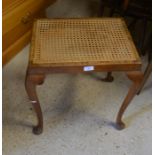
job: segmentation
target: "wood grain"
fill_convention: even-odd
[[[3,43],[2,41],[3,49],[3,65],[6,63],[22,49],[30,40],[30,36],[28,37],[29,32],[31,29],[33,24],[32,24],[34,19],[37,18],[45,17],[45,8],[49,5],[56,1],[54,0],[45,0],[47,1],[41,0],[36,1],[34,0],[13,0],[15,1],[9,0],[3,0],[2,15],[3,15],[2,22],[2,37]]]

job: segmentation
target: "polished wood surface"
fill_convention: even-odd
[[[26,80],[25,84],[26,90],[28,94],[29,98],[31,101],[32,105],[33,105],[37,115],[38,120],[37,127],[36,125],[33,129],[33,131],[35,134],[39,134],[42,133],[43,127],[43,118],[41,109],[39,101],[37,96],[36,89],[36,85],[42,84],[44,81],[44,77],[45,79],[44,75],[28,75],[26,76]]]
[[[32,34],[31,30],[27,32],[14,43],[8,47],[4,52],[3,50],[2,57],[2,61],[3,65],[10,61],[23,47],[27,45],[27,44],[30,40],[31,36],[31,32]]]
[[[143,73],[140,71],[130,71],[132,72],[128,72],[126,73],[128,78],[133,82],[128,92],[128,93],[123,102],[118,113],[116,121],[117,127],[116,125],[117,129],[121,129],[125,128],[125,125],[122,120],[122,117],[126,109],[130,103],[131,101],[137,93],[141,83],[143,79]]]
[[[37,1],[33,0],[13,0],[15,1],[9,0],[3,0],[2,3],[3,4],[2,11],[2,47],[3,57],[2,55],[3,61],[3,65],[4,65],[24,47],[30,40],[30,36],[28,37],[24,37],[28,35],[27,34],[31,29],[33,24],[33,20],[36,18],[40,18],[45,17],[45,8],[49,5],[56,1],[54,0],[46,0],[48,1],[40,0]],[[23,39],[23,38],[27,38],[28,39]]]
[[[34,18],[41,17],[39,18],[45,17],[45,12],[43,11],[39,12],[37,12],[31,17],[30,21],[29,21],[25,23],[21,22],[10,30],[10,31],[4,34],[2,38],[2,48],[3,52],[16,41],[21,37],[27,32],[31,30],[33,23]],[[14,36],[15,37],[10,37],[10,36]]]

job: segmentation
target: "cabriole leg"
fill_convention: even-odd
[[[33,133],[36,134],[41,134],[43,130],[43,118],[41,109],[39,101],[37,95],[36,90],[36,86],[43,83],[44,81],[45,76],[43,75],[29,75],[27,74],[26,76],[25,87],[30,100],[31,100],[31,104],[32,103],[37,115],[38,122],[36,126],[33,129]]]
[[[102,81],[107,82],[112,82],[114,79],[112,75],[112,72],[108,72],[106,77],[102,79]]]
[[[122,120],[122,117],[126,109],[133,98],[137,93],[139,87],[143,78],[143,73],[139,71],[135,71],[133,72],[127,72],[127,75],[129,79],[133,82],[129,90],[127,95],[124,100],[121,106],[117,115],[116,124],[117,129],[121,130],[121,129],[125,128],[125,125]]]

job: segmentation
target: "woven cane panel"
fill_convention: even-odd
[[[106,18],[104,19],[63,19],[43,20],[39,20],[35,23],[33,33],[32,43],[31,48],[31,54],[30,59],[33,64],[48,65],[86,65],[90,64],[94,65],[109,64],[129,64],[139,62],[139,57],[136,50],[131,37],[123,20],[118,18]]]

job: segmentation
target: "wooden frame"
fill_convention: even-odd
[[[33,67],[31,70],[31,66],[29,66],[27,72],[25,84],[26,89],[30,100],[33,105],[37,115],[38,121],[38,125],[33,128],[33,132],[34,134],[38,134],[42,133],[43,129],[43,117],[39,101],[37,95],[36,90],[36,86],[42,84],[43,84],[44,80],[46,75],[50,73],[66,73],[64,72],[71,73],[79,73],[79,71],[75,69],[77,68],[73,68],[70,70],[67,69],[69,68],[62,67],[52,70],[52,67],[51,69],[46,71],[46,68],[40,68],[38,67],[36,71]],[[132,82],[131,88],[130,88],[126,97],[123,102],[117,115],[116,124],[117,129],[122,129],[126,126],[125,125],[122,120],[122,118],[123,114],[131,101],[138,91],[143,78],[143,73],[139,70],[140,71],[136,71],[132,70],[134,71],[125,71],[125,72],[127,76]],[[111,80],[107,80],[107,82],[111,82]],[[113,70],[113,68],[108,68],[111,70]],[[105,68],[103,71],[106,71]],[[87,72],[82,72],[85,73]],[[101,71],[103,70],[99,70]],[[109,71],[108,69],[107,71]]]
[[[67,19],[63,20],[59,19],[52,20],[39,20],[38,23],[43,23],[43,26],[41,25],[38,26],[37,23],[34,24],[30,57],[26,75],[25,86],[27,92],[30,100],[33,105],[37,115],[38,121],[37,125],[33,129],[33,133],[38,134],[42,133],[43,129],[43,117],[39,101],[37,95],[36,89],[37,85],[43,84],[44,81],[47,74],[58,73],[89,73],[83,69],[89,66],[93,66],[93,70],[88,72],[108,72],[108,77],[102,80],[108,82],[114,81],[111,75],[111,71],[125,72],[128,78],[132,81],[132,85],[129,89],[128,93],[121,106],[117,115],[116,122],[116,127],[119,129],[124,129],[125,125],[122,120],[122,117],[126,109],[133,98],[137,94],[140,85],[143,78],[143,74],[141,71],[141,62],[133,43],[132,39],[127,30],[126,26],[122,20],[123,19],[109,19]],[[66,59],[70,61],[65,61],[66,55],[62,56],[65,53],[61,53],[61,49],[64,50],[63,46],[64,47],[69,47],[73,45],[77,45],[74,41],[75,38],[76,42],[76,33],[79,29],[76,27],[76,23],[80,22],[80,24],[84,22],[86,28],[87,21],[89,23],[89,27],[85,30],[88,32],[94,30],[98,31],[92,33],[96,35],[97,38],[99,33],[99,37],[97,40],[104,44],[104,38],[110,37],[111,41],[107,43],[104,47],[105,50],[101,51],[96,48],[90,46],[90,43],[88,46],[88,50],[97,49],[92,54],[87,61],[80,61],[83,56],[85,57],[78,48],[70,53],[67,53],[68,57]],[[104,55],[109,47],[109,46],[116,47],[117,42],[120,46],[125,44],[127,46],[121,51],[119,51],[119,47],[116,49],[122,54],[126,53],[126,57],[123,60],[118,57],[113,57],[111,60],[110,54],[110,50],[106,58]],[[53,24],[55,29],[56,28],[64,24],[66,28],[67,26],[66,33],[64,28],[61,37],[61,30],[57,29],[57,31],[60,37],[57,41],[56,44],[60,41],[60,44],[62,47],[58,47],[60,51],[58,51],[59,55],[57,59],[53,58],[53,56],[57,50],[57,48],[55,48],[55,39],[52,43],[53,46],[48,46],[51,45],[51,37],[54,39],[54,34],[58,36],[52,28]],[[109,32],[113,31],[113,37],[109,36],[109,34],[105,31],[109,28],[110,24],[112,24],[117,27],[117,23],[120,27],[117,30],[119,37],[115,33],[115,29],[111,28]],[[61,43],[62,39],[64,43],[64,34],[69,36],[65,37],[68,39],[72,39],[70,36],[70,31],[72,31],[71,36],[74,34],[74,38],[71,42],[74,44],[65,46],[68,42],[66,41],[64,46]],[[98,24],[104,24],[105,20],[107,25],[105,25],[100,27],[102,33],[107,36],[100,38],[99,30],[91,26],[91,22],[93,23],[92,26],[98,26]],[[117,55],[116,50],[113,50],[115,48],[110,48],[113,55]],[[94,37],[89,38],[88,35],[88,39],[94,43]],[[116,44],[111,44],[114,36]],[[96,58],[99,52],[102,52],[100,57]],[[69,54],[73,55],[71,54],[74,53],[74,57],[70,57]],[[78,39],[83,36],[83,33],[80,37],[78,32]],[[48,63],[47,64],[45,60],[47,54],[47,58]],[[68,29],[67,25],[69,22],[70,29]],[[76,57],[77,52],[81,57]],[[52,54],[47,52],[52,50]],[[41,48],[41,42],[44,48]],[[53,23],[59,24],[55,26]],[[65,48],[66,53],[68,49]],[[82,38],[83,43],[85,40]],[[72,26],[71,23],[75,23]],[[81,25],[80,27],[80,33],[81,31]],[[47,36],[51,34],[53,35],[51,36]],[[80,47],[81,42],[78,45]],[[46,44],[48,48],[45,48]],[[125,52],[124,49],[128,49]],[[48,43],[48,38],[50,40]],[[60,60],[59,56],[62,58]],[[114,24],[116,21],[116,25]],[[64,63],[61,62],[64,61]]]

